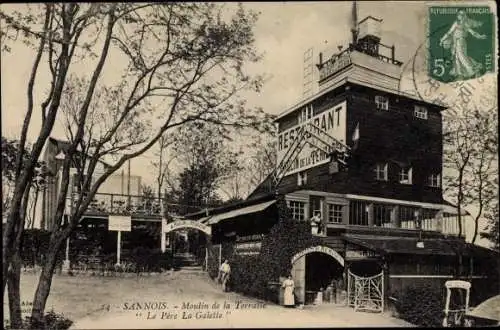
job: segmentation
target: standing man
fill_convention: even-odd
[[[230,266],[227,259],[226,259],[222,265],[220,267],[219,271],[219,275],[221,279],[222,284],[222,288],[224,292],[227,291],[227,282],[229,279],[230,274],[231,270]]]

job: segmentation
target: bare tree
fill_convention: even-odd
[[[500,243],[499,226],[500,222],[499,217],[499,209],[498,198],[493,204],[492,208],[486,212],[485,217],[487,221],[486,231],[481,233],[481,237],[487,239],[493,243],[493,248],[498,251],[500,250]]]
[[[259,60],[253,48],[253,26],[257,15],[246,11],[240,6],[225,20],[224,5],[209,3],[132,3],[90,4],[63,3],[37,5],[34,12],[1,13],[4,40],[13,39],[9,32],[21,33],[34,44],[36,55],[28,88],[28,106],[21,134],[21,148],[25,145],[34,107],[35,76],[46,67],[40,65],[42,58],[47,64],[51,80],[47,97],[41,104],[42,128],[31,152],[25,172],[18,166],[16,185],[12,201],[12,207],[4,233],[3,270],[10,270],[9,292],[11,287],[19,292],[19,268],[15,260],[19,253],[19,244],[24,225],[24,217],[34,165],[53,126],[63,99],[77,99],[78,111],[67,111],[73,114],[66,124],[70,138],[70,143],[61,167],[62,178],[50,243],[34,298],[31,325],[36,328],[41,325],[56,263],[56,255],[78,223],[101,184],[127,161],[142,154],[156,144],[161,137],[189,122],[205,121],[218,125],[241,127],[256,126],[262,120],[263,112],[259,109],[249,109],[238,95],[244,89],[260,90],[261,77],[251,77],[243,71],[245,62]],[[63,221],[70,169],[75,167],[78,171],[80,190],[88,193],[77,195],[67,221]],[[111,69],[118,81],[112,86],[101,79],[112,54],[119,56],[125,64],[121,68],[114,65]],[[68,73],[76,60],[90,60],[88,77],[72,77],[68,85]],[[12,326],[20,321],[19,297],[10,296]],[[112,164],[96,177],[96,168],[104,159]],[[100,100],[104,106],[98,109],[92,105]]]
[[[169,168],[171,164],[175,159],[175,157],[171,157],[167,158],[169,156],[168,149],[169,151],[169,146],[173,143],[173,139],[168,140],[166,136],[161,136],[158,142],[158,149],[155,155],[158,159],[151,162],[152,165],[155,169],[157,171],[156,176],[158,198],[161,199],[162,192],[164,192],[164,185],[166,180],[169,173]]]
[[[227,143],[231,140],[229,136],[230,132],[229,127],[200,122],[183,126],[179,131],[172,146],[172,150],[175,156],[184,167],[178,175],[179,188],[177,194],[179,203],[193,205],[184,210],[187,213],[194,211],[197,208],[203,208],[218,202],[219,198],[217,192],[226,179],[231,175],[237,163],[236,155]]]
[[[452,198],[458,208],[458,217],[459,235],[463,234],[462,221],[462,210],[472,206],[476,209],[472,214],[474,225],[474,232],[471,242],[475,244],[479,231],[479,221],[494,208],[494,201],[498,199],[498,137],[497,132],[498,116],[496,111],[474,109],[462,116],[448,119],[445,126],[444,151],[444,167],[449,174],[444,179],[445,193]]]
[[[469,122],[472,127],[469,137],[473,140],[473,148],[471,165],[467,170],[466,174],[470,179],[470,184],[465,195],[467,204],[476,206],[477,210],[474,215],[474,233],[471,242],[474,244],[479,234],[479,221],[495,209],[495,202],[498,203],[498,115],[497,111],[479,111],[477,110],[473,112],[473,118]]]
[[[276,138],[271,132],[257,137],[257,139],[253,142],[251,147],[254,151],[253,155],[248,159],[247,168],[249,175],[249,187],[252,191],[254,189],[265,180],[268,175],[274,170],[277,165]]]

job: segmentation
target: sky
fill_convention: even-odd
[[[303,83],[303,57],[306,50],[313,47],[313,57],[316,61],[321,50],[328,54],[341,45],[346,47],[350,39],[351,2],[309,2],[248,2],[243,4],[246,8],[261,12],[255,28],[256,50],[264,55],[261,62],[250,67],[250,72],[264,73],[269,77],[260,94],[249,96],[247,101],[249,105],[262,107],[267,113],[278,114],[302,99]],[[396,47],[396,59],[408,64],[417,49],[425,40],[426,30],[425,18],[427,11],[426,3],[422,1],[416,2],[399,1],[395,2],[369,1],[358,1],[359,21],[368,15],[382,19],[381,42],[387,45]],[[26,107],[26,87],[33,60],[33,52],[28,50],[23,44],[13,46],[12,53],[1,53],[2,136],[18,137]],[[131,174],[141,175],[145,183],[154,182],[150,169],[150,163],[154,158],[153,152],[148,152],[142,157],[133,160],[131,164]],[[60,123],[56,123],[51,136],[58,138],[65,138]],[[35,137],[40,126],[38,121],[30,131],[31,138]],[[112,78],[112,63],[104,79]],[[42,85],[47,78],[42,75],[36,81]],[[80,66],[77,71],[85,72],[85,66]],[[20,4],[2,6],[20,6]]]

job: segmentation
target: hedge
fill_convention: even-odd
[[[229,285],[232,290],[254,297],[271,301],[277,302],[279,288],[270,286],[269,284],[278,282],[280,278],[289,275],[292,267],[291,260],[293,255],[309,247],[321,244],[321,240],[311,234],[311,229],[309,223],[299,222],[293,219],[284,199],[280,197],[277,203],[279,220],[277,224],[272,227],[270,231],[264,238],[262,242],[260,254],[253,256],[242,256],[233,254],[230,260],[232,270],[232,274]]]
[[[21,244],[21,251],[20,251],[22,262],[22,266],[27,267],[32,267],[36,265],[41,265],[44,259],[50,243],[50,238],[51,232],[46,230],[38,229],[26,229],[23,234]],[[65,250],[61,249],[58,254],[57,259],[58,265],[61,265],[64,258],[64,251]]]
[[[31,318],[28,316],[24,318],[22,328],[20,329],[43,329],[60,330],[64,330],[69,329],[73,322],[62,314],[55,313],[54,311],[50,311],[44,315],[43,324],[38,324],[35,326],[31,326]],[[8,321],[4,321],[4,329],[12,329]]]
[[[138,247],[132,250],[131,256],[136,268],[136,273],[143,272],[159,272],[163,270],[170,270],[173,266],[173,257],[170,251],[163,252],[159,249],[151,249],[142,247]]]
[[[415,325],[425,327],[441,327],[444,315],[445,299],[445,289],[425,284],[405,288],[402,292],[391,294],[397,298],[395,305],[398,317]]]

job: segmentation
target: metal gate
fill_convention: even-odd
[[[383,270],[380,274],[370,277],[363,277],[355,275],[348,269],[348,293],[347,291],[348,299],[348,306],[353,307],[355,311],[362,311],[383,312],[384,308],[384,291]]]

